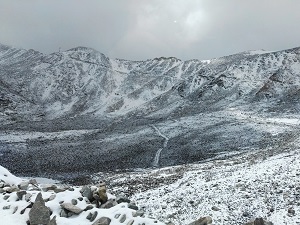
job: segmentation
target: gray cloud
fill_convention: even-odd
[[[201,59],[207,59],[235,53],[240,51],[258,49],[277,50],[300,46],[300,31],[298,27],[300,0],[253,0],[249,1],[231,0],[107,0],[0,0],[0,43],[26,48],[32,48],[48,54],[58,50],[60,46],[64,50],[78,46],[84,46],[91,47],[111,57],[115,57],[131,59],[145,59],[160,56],[175,56],[182,59],[196,58]]]

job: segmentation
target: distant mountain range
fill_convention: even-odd
[[[69,141],[70,136],[56,145],[44,138],[36,139],[37,134],[28,137],[22,157],[29,161],[34,148],[40,151],[56,152],[53,156],[64,149],[69,149],[72,155],[61,159],[60,165],[65,165],[63,170],[74,171],[72,165],[79,157],[83,163],[75,169],[87,170],[146,167],[152,167],[154,158],[157,165],[162,166],[193,162],[213,157],[221,153],[280,146],[289,143],[298,132],[297,123],[282,123],[282,118],[298,121],[300,90],[300,48],[296,48],[277,52],[257,51],[249,51],[210,60],[189,60],[185,61],[172,57],[163,57],[140,61],[133,61],[121,59],[112,59],[91,48],[79,47],[62,52],[56,52],[48,55],[32,50],[19,49],[0,44],[0,121],[2,125],[0,131],[57,132],[80,130],[81,137],[75,136]],[[5,145],[6,153],[0,153],[12,157],[12,151],[17,154],[8,160],[0,162],[14,172],[30,171],[30,168],[13,171],[12,160],[19,160],[17,151],[20,147]],[[42,156],[39,162],[47,170],[52,172],[51,163],[43,160]],[[113,152],[113,163],[107,164],[111,160],[112,155],[107,156],[107,152]],[[9,140],[9,136],[3,134],[2,140]],[[57,138],[52,140],[61,140],[62,135],[57,133]],[[101,162],[96,169],[94,160]],[[31,161],[33,167],[37,162]]]
[[[65,116],[98,115],[119,116],[128,113],[137,113],[145,115],[159,114],[163,116],[175,114],[186,107],[187,102],[197,109],[201,106],[210,108],[219,107],[226,107],[230,104],[258,101],[293,101],[298,99],[300,76],[300,48],[293,49],[276,52],[254,51],[245,52],[212,60],[194,60],[182,61],[174,57],[167,58],[163,57],[142,61],[134,61],[119,59],[110,59],[103,54],[90,48],[82,47],[74,48],[64,52],[56,52],[48,55],[32,50],[19,49],[0,45],[0,108],[1,118],[6,118],[38,120],[42,118],[51,119]],[[294,109],[292,104],[287,107]]]

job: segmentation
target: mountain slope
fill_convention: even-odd
[[[31,173],[33,168],[44,168],[37,171],[52,176],[67,173],[84,173],[92,171],[150,167],[155,165],[160,167],[199,161],[214,157],[224,152],[263,149],[271,146],[275,148],[293,142],[293,137],[298,134],[300,81],[300,48],[274,52],[252,51],[210,60],[192,60],[184,61],[171,57],[164,57],[140,61],[134,61],[119,59],[111,59],[93,49],[81,47],[45,55],[35,51],[18,49],[0,45],[0,116],[2,124],[0,131],[0,164],[17,173]],[[28,161],[27,165],[18,163],[24,160]],[[46,159],[45,152],[49,153]]]

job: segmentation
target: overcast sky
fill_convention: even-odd
[[[91,47],[111,57],[131,59],[146,59],[161,56],[173,56],[183,59],[208,59],[231,54],[247,50],[263,49],[268,50],[280,50],[300,46],[300,31],[299,27],[300,17],[300,0],[294,0],[0,0],[0,43],[28,49],[31,48],[46,53],[58,51],[60,47],[64,50],[79,46]]]

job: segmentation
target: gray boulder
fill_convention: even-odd
[[[60,217],[63,217],[68,218],[68,211],[64,209],[62,209],[60,213]]]
[[[98,214],[98,211],[95,211],[92,216],[90,220],[92,222],[95,220]]]
[[[56,185],[52,184],[43,184],[42,186],[42,190],[46,192],[52,190],[53,191],[58,187]]]
[[[116,197],[116,202],[119,204],[124,202],[129,203],[130,203],[130,201],[126,196],[122,195]]]
[[[91,202],[94,200],[93,195],[93,193],[90,187],[86,186],[84,186],[80,191],[83,197],[85,197]]]
[[[32,196],[32,194],[28,193],[25,195],[25,201],[29,202]]]
[[[27,192],[23,190],[22,190],[20,191],[19,191],[16,193],[19,200],[22,200],[23,196],[27,194]]]
[[[140,209],[134,204],[136,203],[128,203],[128,208],[135,210],[136,210]]]
[[[8,206],[3,206],[3,210],[7,210],[10,209],[11,205],[6,205]]]
[[[100,208],[102,208],[106,209],[111,208],[117,205],[116,201],[112,200],[108,200],[108,201],[100,206]]]
[[[68,211],[72,212],[76,214],[79,214],[84,210],[70,203],[62,203],[61,206],[62,208]]]
[[[6,189],[7,194],[8,193],[16,192],[20,190],[17,186],[13,185],[9,187]]]
[[[18,188],[22,190],[27,190],[29,185],[29,181],[22,181],[19,185],[18,183]]]
[[[134,220],[132,219],[128,221],[127,225],[132,225],[134,222]]]
[[[94,222],[92,225],[109,225],[111,221],[111,219],[107,217],[101,217],[101,218]]]
[[[56,220],[56,216],[54,216],[50,221],[49,225],[57,225]]]
[[[98,215],[98,211],[94,211],[93,213],[89,213],[87,217],[85,218],[87,219],[91,222],[93,222],[97,216]]]
[[[202,217],[195,221],[189,224],[190,225],[207,225],[212,224],[212,218],[208,216],[206,217]]]
[[[126,214],[124,214],[120,217],[119,222],[122,223],[126,220]]]
[[[29,217],[30,225],[40,225],[38,224],[48,225],[50,221],[50,210],[45,205],[45,203],[42,197],[42,195],[40,192],[37,196],[35,201],[29,213]]]
[[[257,218],[253,221],[250,221],[250,222],[243,224],[246,225],[273,225],[273,223],[265,220],[262,218]]]

